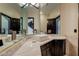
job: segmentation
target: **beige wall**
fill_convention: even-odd
[[[0,12],[1,12],[10,16],[15,18],[19,18],[20,16],[21,9],[20,9],[19,5],[18,5],[15,3],[0,3]]]
[[[52,10],[49,15],[48,18],[51,19],[49,18],[54,18],[60,15],[60,11],[59,7],[61,6],[59,6],[53,9]]]
[[[75,33],[74,34],[74,29],[77,29],[78,32],[78,9],[78,4],[72,3],[74,4],[61,4],[60,10],[61,22],[61,34],[67,36],[68,41],[67,44],[69,41],[69,45],[67,45],[67,54],[70,55],[78,55],[78,33],[79,32]]]

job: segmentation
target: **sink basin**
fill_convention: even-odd
[[[34,40],[33,43],[39,42],[43,42],[47,40],[48,40],[48,36],[45,34],[37,34],[39,35],[35,35],[31,38]]]
[[[41,38],[36,41],[40,42],[43,42],[49,39],[48,38],[47,36],[43,37],[39,37]]]
[[[37,34],[39,35],[35,35],[33,36],[43,37],[44,36],[48,36],[45,34]]]
[[[39,42],[43,42],[47,40],[48,39],[41,39],[43,40],[38,40]]]
[[[36,43],[38,41],[32,41],[32,43]]]

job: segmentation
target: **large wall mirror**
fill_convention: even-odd
[[[20,19],[16,18],[13,18],[3,13],[0,13],[0,34],[12,34],[12,31],[16,31],[16,34],[19,34],[20,28]]]

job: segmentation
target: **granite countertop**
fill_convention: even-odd
[[[7,48],[12,46],[12,45],[16,43],[14,42],[17,42],[22,38],[24,38],[19,36],[21,35],[19,35],[15,38],[17,38],[17,40],[13,40],[12,42],[11,37],[11,35],[0,35],[0,40],[4,41],[3,42],[3,46],[0,46],[0,53],[7,49]],[[18,39],[19,37],[20,39]]]
[[[48,34],[50,35],[45,34],[43,35],[32,35],[32,37],[31,37],[26,41],[24,43],[17,51],[11,54],[11,55],[16,56],[41,56],[41,53],[40,46],[45,44],[46,43],[51,41],[55,39],[56,41],[56,39],[61,40],[62,39],[66,39],[66,37],[65,36],[57,35],[52,35]],[[12,49],[14,49],[18,47],[14,46],[16,47]],[[13,51],[8,51],[11,52]],[[4,52],[5,52],[5,51],[4,50]]]
[[[40,46],[43,45],[48,42],[54,39],[59,39],[59,40],[63,39],[67,39],[63,36],[55,35],[41,35],[43,36],[39,35],[35,35],[31,38],[22,46],[21,47],[21,48],[17,50],[19,51],[17,51],[12,55],[16,56],[20,55],[18,56],[41,56],[41,53]]]

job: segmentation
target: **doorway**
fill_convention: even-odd
[[[34,32],[34,17],[28,17],[28,22],[27,20],[28,24],[27,29],[28,27],[27,31],[27,34],[33,34]]]

